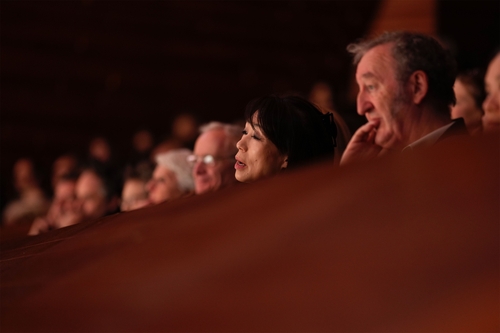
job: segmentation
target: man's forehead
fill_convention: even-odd
[[[369,78],[380,77],[382,73],[386,75],[388,70],[393,70],[395,62],[391,52],[392,48],[392,44],[381,44],[383,45],[378,45],[367,51],[360,61],[357,67],[356,76],[361,79],[362,78]]]
[[[194,149],[194,153],[197,155],[205,155],[209,154],[216,155],[219,153],[223,152],[225,144],[227,137],[223,129],[216,129],[203,133],[202,133],[196,142]]]
[[[94,173],[90,171],[84,171],[79,178],[77,182],[75,190],[78,196],[83,195],[90,193],[98,193],[104,191],[103,183],[101,179]]]

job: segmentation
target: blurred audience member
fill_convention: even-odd
[[[143,178],[139,177],[128,177],[124,182],[121,199],[121,203],[120,207],[122,212],[138,209],[146,206],[149,204],[148,195],[146,188],[146,182]]]
[[[13,185],[19,197],[17,200],[12,201],[7,204],[3,212],[3,225],[11,225],[20,222],[31,222],[35,217],[42,216],[46,214],[50,204],[39,184],[33,163],[30,159],[26,158],[18,159],[13,167]]]
[[[323,114],[327,114],[329,112],[333,114],[335,123],[338,131],[336,141],[335,154],[335,164],[339,164],[342,155],[351,137],[351,132],[347,124],[341,115],[335,110],[333,94],[331,87],[326,82],[320,81],[313,85],[309,94],[308,100],[318,108]]]
[[[236,183],[234,172],[235,155],[237,152],[236,144],[240,139],[243,128],[237,125],[227,124],[216,122],[212,122],[200,127],[201,133],[195,143],[193,155],[189,159],[193,166],[193,174],[195,190],[196,195],[217,190]]]
[[[151,133],[147,130],[140,130],[134,134],[132,141],[132,148],[124,170],[124,178],[139,177],[147,180],[151,178],[154,164],[150,159],[150,155],[153,148],[154,141]]]
[[[71,210],[75,199],[75,187],[78,176],[75,174],[64,174],[57,179],[54,188],[54,196],[51,205],[47,214],[45,217],[39,217],[34,220],[30,229],[27,235],[36,235],[53,229],[57,229],[59,221],[66,211]]]
[[[111,163],[112,153],[110,145],[107,139],[103,137],[96,137],[92,139],[89,145],[89,158],[96,161],[100,162],[104,164],[108,164]]]
[[[172,138],[176,141],[180,142],[181,146],[185,148],[193,149],[195,141],[198,135],[198,129],[199,125],[197,120],[195,116],[189,113],[182,113],[175,117],[172,123]]]
[[[454,84],[454,90],[456,98],[456,103],[451,109],[451,119],[463,118],[470,134],[475,135],[482,132],[482,118],[484,113],[482,107],[485,96],[483,76],[477,69],[464,72],[458,74]]]
[[[194,188],[192,173],[192,166],[187,159],[191,154],[190,149],[176,149],[157,156],[157,164],[152,177],[147,184],[146,188],[148,192],[149,202],[155,204],[179,198],[191,194]]]
[[[134,135],[132,141],[133,151],[135,152],[142,157],[148,155],[151,150],[153,147],[154,142],[152,134],[147,130],[143,130],[137,131]]]
[[[60,214],[59,218],[55,221],[54,228],[60,228],[95,219],[117,212],[119,207],[120,182],[116,177],[116,173],[101,163],[95,162],[89,166],[84,168],[77,180],[75,187],[75,199],[71,205]]]
[[[485,89],[487,93],[487,96],[483,103],[484,115],[482,119],[484,132],[500,131],[500,50],[491,61],[488,67],[485,79]]]
[[[166,153],[172,150],[179,149],[183,148],[182,143],[181,145],[180,141],[168,139],[161,142],[154,147],[150,155],[150,160],[153,164],[156,163],[156,158],[158,155]]]
[[[52,170],[51,183],[52,187],[54,190],[57,183],[60,179],[66,175],[70,174],[74,174],[78,169],[79,162],[76,156],[71,154],[66,154],[58,157],[54,162],[52,166]]]
[[[170,135],[156,146],[154,148],[150,156],[152,161],[156,161],[156,156],[174,149],[187,148],[191,150],[193,149],[194,143],[198,135],[198,123],[194,115],[187,113],[182,113],[174,118],[171,127]]]
[[[319,108],[323,113],[335,111],[333,94],[330,85],[323,81],[319,81],[314,84],[310,90],[308,100]]]

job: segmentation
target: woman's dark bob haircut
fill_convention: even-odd
[[[245,112],[245,120],[253,126],[258,125],[264,134],[277,148],[281,154],[288,155],[288,169],[315,160],[326,158],[333,158],[337,129],[331,113],[324,115],[315,106],[303,98],[296,96],[282,96],[270,95],[255,99],[248,103]],[[256,121],[252,118],[257,114]]]

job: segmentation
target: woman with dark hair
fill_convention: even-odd
[[[486,95],[484,89],[483,74],[477,69],[466,71],[458,74],[454,84],[454,88],[456,99],[456,103],[451,109],[451,119],[463,118],[468,131],[472,135],[480,134],[482,131],[482,119],[484,112],[482,108],[482,104]]]
[[[277,174],[284,169],[293,168],[315,160],[333,158],[337,129],[331,113],[323,114],[314,106],[305,99],[297,96],[288,96],[282,97],[271,95],[252,100],[246,107],[245,116],[246,123],[242,137],[236,146],[238,150],[235,166],[235,176],[238,181],[248,183]]]

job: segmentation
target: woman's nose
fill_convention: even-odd
[[[244,142],[244,138],[242,137],[236,144],[237,149],[240,150],[244,151],[245,144]]]
[[[499,103],[496,102],[496,98],[495,94],[492,93],[487,96],[483,102],[483,110],[486,112],[498,112],[500,111],[500,107]]]

